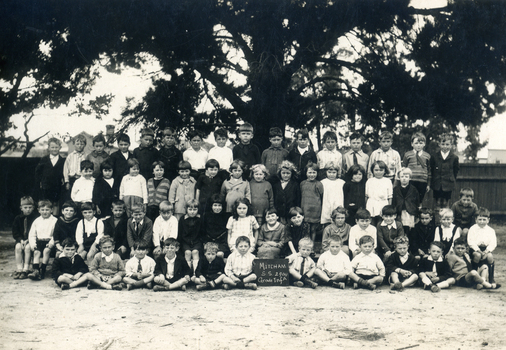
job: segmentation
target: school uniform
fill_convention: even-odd
[[[476,216],[478,212],[478,207],[475,202],[471,202],[469,206],[463,206],[461,202],[457,201],[452,205],[451,209],[454,214],[454,219],[453,223],[462,229],[469,228],[474,225]]]
[[[74,275],[80,272],[84,274],[89,271],[88,267],[82,258],[79,254],[74,254],[73,258],[69,258],[61,254],[60,257],[54,259],[52,267],[52,277],[59,286],[61,284],[57,282],[59,277],[64,274],[69,274]]]
[[[140,175],[142,175],[145,179],[149,179],[153,175],[152,166],[153,162],[158,161],[160,157],[158,150],[152,145],[148,147],[144,147],[140,146],[133,150],[133,157],[137,159],[139,162]]]
[[[422,250],[424,253],[428,254],[430,243],[434,241],[435,233],[435,228],[434,223],[432,220],[428,225],[424,225],[420,222],[417,223],[413,229],[409,231],[408,237],[410,241],[410,252],[416,256],[419,255],[418,249]]]
[[[87,253],[95,242],[98,246],[100,240],[103,236],[104,228],[103,221],[93,217],[92,220],[88,220],[84,219],[80,220],[77,226],[76,233],[76,241],[78,245],[83,245],[84,249]]]
[[[75,217],[67,221],[63,216],[58,219],[55,225],[53,236],[54,244],[61,244],[65,239],[69,238],[75,241],[76,239],[75,234],[80,220]]]
[[[183,156],[181,151],[177,147],[173,146],[168,147],[164,146],[159,149],[159,156],[160,160],[164,163],[165,167],[164,166],[165,173],[164,171],[164,176],[172,182],[178,175],[178,166],[179,162],[183,160]]]
[[[306,173],[305,168],[309,161],[310,161],[316,164],[317,162],[317,157],[315,152],[308,147],[303,154],[301,154],[298,146],[294,146],[287,156],[287,160],[291,161],[295,165],[299,171],[301,175],[301,180],[305,180],[307,177]]]
[[[387,151],[383,151],[380,147],[371,153],[368,165],[366,169],[368,179],[373,178],[373,173],[371,169],[371,165],[376,161],[383,161],[386,165],[389,170],[389,174],[387,176],[385,173],[385,178],[388,178],[390,180],[394,179],[397,173],[402,167],[401,163],[401,159],[399,153],[390,147]]]
[[[276,181],[273,181],[272,185],[274,200],[274,206],[278,212],[279,217],[288,220],[289,218],[289,210],[293,207],[300,207],[301,196],[300,191],[300,187],[298,183],[294,180],[290,180],[285,184],[280,180],[276,177]]]
[[[161,246],[166,239],[171,238],[178,239],[178,226],[179,224],[177,219],[175,216],[171,216],[167,221],[160,215],[155,220],[153,226],[153,243],[155,247]]]
[[[148,203],[146,215],[153,221],[159,216],[159,204],[164,201],[167,201],[170,188],[170,181],[167,179],[162,177],[159,181],[151,177],[147,182]]]
[[[418,209],[420,205],[420,198],[419,194],[417,190],[414,186],[409,183],[407,187],[403,187],[399,184],[400,185],[395,186],[393,190],[392,204],[397,212],[397,218],[401,220],[403,226],[414,227],[415,223],[415,218],[418,212]]]
[[[299,248],[298,246],[301,239],[305,237],[311,237],[310,225],[306,222],[304,220],[300,226],[295,225],[291,222],[285,226],[286,233],[285,234],[287,242],[291,241],[293,245],[296,252],[298,252]],[[292,254],[292,253],[287,243],[285,245],[281,253],[281,257],[288,256]]]
[[[429,256],[422,258],[419,263],[417,270],[417,274],[429,272],[435,273],[438,278],[439,276],[439,282],[442,282],[452,277],[452,271],[449,265],[447,260],[441,257],[437,260],[433,260],[431,256]]]
[[[404,230],[401,222],[394,219],[394,222],[389,226],[383,221],[377,226],[378,248],[378,254],[381,258],[387,252],[394,251],[395,247],[394,243],[394,239],[401,236],[404,236]]]
[[[198,178],[195,187],[196,190],[199,190],[199,213],[203,214],[211,209],[207,204],[207,202],[213,194],[219,194],[221,190],[221,187],[223,183],[223,179],[218,175],[212,178],[204,174]]]
[[[434,194],[435,198],[440,198],[451,199],[451,192],[454,190],[457,176],[459,169],[459,158],[450,150],[445,159],[440,151],[431,156],[430,160],[431,180],[431,187],[435,192]]]
[[[36,218],[40,215],[36,210],[33,210],[31,214],[27,216],[23,214],[17,215],[14,220],[12,226],[12,235],[16,243],[20,243],[22,239],[23,240],[28,240],[31,227]]]
[[[102,281],[106,282],[116,276],[123,277],[125,273],[124,263],[119,255],[115,253],[111,253],[111,255],[107,256],[102,252],[98,252],[94,257],[90,264],[89,269],[91,273]]]
[[[447,255],[453,247],[454,241],[460,237],[459,227],[453,224],[449,228],[445,228],[441,226],[437,227],[435,232],[434,241],[440,241],[444,245],[443,252],[443,256]]]
[[[81,171],[80,165],[82,161],[86,159],[86,153],[74,151],[66,157],[63,169],[64,182],[72,186],[76,179],[80,177]]]
[[[150,256],[146,256],[142,259],[139,260],[138,258],[134,256],[128,260],[128,261],[125,265],[125,277],[129,277],[131,278],[133,274],[135,274],[139,272],[143,274],[149,274],[153,276],[156,264],[154,260]]]
[[[302,257],[299,252],[291,255],[287,257],[288,259],[289,268],[292,268],[302,276],[306,275],[309,271],[316,267],[315,263],[311,257]],[[290,273],[289,278],[291,283],[297,281]]]
[[[363,179],[361,182],[357,182],[347,181],[343,186],[344,207],[348,210],[348,217],[346,218],[346,222],[351,225],[355,225],[355,217],[357,210],[361,208],[365,208],[366,204],[365,197],[365,182]]]
[[[214,146],[216,147],[211,148],[208,154],[208,159],[215,159],[219,164],[219,168],[228,171],[228,170],[230,166],[233,161],[233,154],[232,149],[226,146],[222,147]]]
[[[129,173],[130,168],[128,164],[129,159],[133,158],[132,152],[128,151],[126,153],[122,153],[119,149],[118,151],[112,153],[109,158],[109,162],[111,163],[113,170],[113,175],[114,179],[120,183],[123,177]]]
[[[50,217],[46,219],[39,217],[33,221],[29,233],[28,239],[32,250],[37,250],[42,253],[47,244],[52,240],[53,236],[54,228],[57,221],[57,218],[51,215]]]
[[[209,262],[206,258],[199,259],[199,262],[195,271],[195,276],[198,278],[203,275],[207,280],[214,280],[224,273],[225,269],[225,261],[221,258],[216,256],[213,261]]]
[[[386,259],[385,266],[387,272],[387,276],[390,276],[392,272],[394,272],[398,268],[409,271],[415,274],[418,266],[418,262],[412,254],[406,253],[407,256],[401,257],[397,251],[395,251]],[[400,273],[398,278],[402,281],[405,279]]]
[[[354,152],[354,151],[350,149],[350,150],[346,152],[343,156],[343,172],[346,173],[353,165],[357,164],[362,166],[367,173],[369,156],[361,150],[358,152]]]
[[[348,276],[352,270],[350,260],[348,255],[341,250],[335,255],[331,253],[328,249],[327,251],[321,254],[319,258],[317,263],[317,267],[324,272],[327,271],[331,273],[342,273]]]
[[[41,199],[39,200],[46,199],[54,203],[59,201],[64,180],[63,173],[63,168],[65,163],[65,159],[58,155],[54,157],[50,155],[42,157],[35,169],[35,182],[36,186],[35,190],[36,198]]]
[[[114,217],[112,216],[103,221],[104,229],[104,234],[114,239],[115,245],[115,252],[123,245],[127,250],[125,254],[121,256],[124,260],[130,256],[129,253],[130,252],[129,247],[127,236],[127,230],[128,216],[124,212],[118,223],[114,226]]]
[[[156,259],[156,263],[154,273],[155,277],[156,277],[162,274],[169,283],[173,283],[178,281],[186,276],[192,276],[192,271],[185,259],[181,257],[176,255],[174,258],[169,260],[165,255],[161,255]]]
[[[249,144],[244,144],[240,143],[234,146],[232,150],[234,160],[241,160],[246,164],[247,170],[253,165],[261,163],[261,155],[258,147],[254,144],[250,142]]]
[[[471,271],[472,271],[472,267],[471,260],[468,254],[466,252],[461,258],[454,253],[450,253],[446,259],[450,268],[452,272],[452,276],[456,279],[456,285],[462,287],[472,287],[473,283],[470,283],[465,280],[465,276]]]
[[[186,215],[179,220],[178,233],[178,240],[181,244],[182,250],[183,252],[189,250],[191,251],[196,250],[203,251],[202,236],[202,223],[200,217],[190,217]]]
[[[221,212],[217,214],[210,210],[203,218],[204,242],[213,242],[218,244],[218,250],[223,252],[226,258],[230,252],[227,241],[228,233],[226,225],[230,217],[230,213],[227,213],[224,209]]]
[[[372,252],[366,255],[362,252],[356,256],[351,262],[352,267],[352,271],[357,275],[362,278],[366,279],[370,279],[377,276],[385,277],[385,267],[381,259],[377,255]]]
[[[129,219],[127,225],[127,234],[128,248],[133,249],[134,243],[139,242],[147,246],[151,251],[153,248],[153,244],[152,240],[153,234],[153,222],[148,218],[144,216],[143,221],[137,222],[132,218]]]
[[[265,165],[271,177],[276,176],[279,169],[279,165],[280,165],[282,161],[286,160],[289,152],[285,148],[281,147],[275,147],[271,146],[262,152],[261,159],[261,163]]]
[[[93,203],[97,205],[101,212],[98,216],[101,218],[112,215],[112,203],[119,198],[119,193],[120,181],[114,178],[108,179],[103,178],[103,176],[99,176],[95,181],[93,189]]]

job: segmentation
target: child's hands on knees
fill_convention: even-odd
[[[163,284],[163,283],[165,280],[165,278],[163,274],[161,274],[159,275],[154,278],[154,282],[158,284]]]
[[[200,276],[200,282],[202,283],[206,283],[206,278],[204,276]]]

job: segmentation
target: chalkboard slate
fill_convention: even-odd
[[[254,262],[253,270],[257,277],[257,284],[260,286],[288,286],[289,284],[288,259],[255,259]]]

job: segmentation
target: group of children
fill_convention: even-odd
[[[283,134],[279,128],[270,128],[271,146],[262,153],[252,142],[254,128],[247,122],[238,128],[239,144],[232,149],[226,146],[229,132],[221,128],[213,132],[217,145],[208,152],[202,147],[203,137],[197,130],[188,132],[190,147],[182,153],[176,146],[176,133],[171,127],[164,130],[161,149],[154,148],[154,132],[145,128],[141,134],[141,145],[131,153],[129,136],[122,134],[117,137],[119,150],[109,155],[105,150],[105,140],[101,134],[93,139],[94,151],[86,157],[83,152],[87,139],[78,135],[74,140],[75,150],[64,160],[59,156],[60,140],[49,139],[49,155],[42,158],[36,170],[36,179],[39,192],[38,217],[32,197],[21,198],[21,213],[13,223],[13,235],[16,240],[16,271],[13,278],[39,280],[44,278],[51,254],[55,254],[52,270],[53,277],[62,290],[88,283],[88,288],[127,289],[146,287],[158,291],[184,289],[192,281],[198,290],[215,288],[221,284],[226,289],[234,287],[256,289],[253,262],[255,258],[288,258],[290,279],[292,285],[316,287],[319,283],[342,289],[349,283],[356,288],[362,287],[374,290],[386,277],[393,290],[401,290],[418,282],[435,292],[452,284],[475,285],[479,288],[495,288],[493,251],[496,245],[495,232],[488,225],[490,214],[472,203],[472,189],[461,189],[461,198],[451,209],[447,208],[458,170],[458,157],[451,152],[452,138],[445,134],[439,140],[440,151],[432,156],[423,150],[426,141],[423,134],[415,133],[412,138],[413,151],[406,152],[402,161],[398,153],[391,148],[393,135],[387,131],[381,134],[380,147],[369,156],[362,151],[363,136],[357,133],[350,136],[351,150],[343,155],[337,148],[337,135],[330,131],[323,135],[324,149],[317,153],[311,149],[307,130],[298,130],[294,147],[289,151],[282,146]],[[432,210],[421,207],[421,198],[432,188],[440,210],[440,225],[436,227]],[[314,249],[317,239],[322,249]],[[29,267],[33,252],[33,271]],[[312,259],[321,252],[317,263]]]

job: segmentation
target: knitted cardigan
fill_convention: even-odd
[[[168,200],[168,195],[170,187],[170,181],[164,177],[155,189],[154,178],[150,178],[147,182],[148,200],[148,206],[157,206],[163,201]]]

